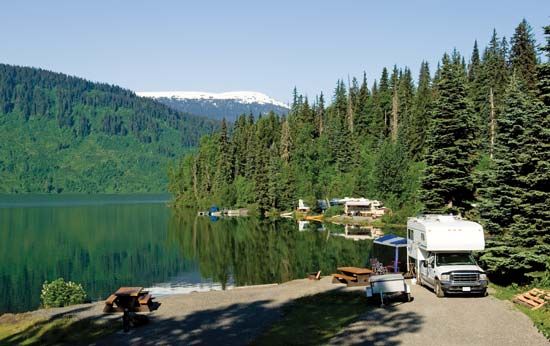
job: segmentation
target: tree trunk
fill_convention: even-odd
[[[490,158],[493,159],[494,146],[495,136],[495,112],[494,99],[493,90],[494,89],[490,88],[490,93],[489,97],[490,105],[490,134],[489,132],[490,139],[489,148]]]
[[[398,132],[398,99],[397,92],[395,89],[394,94],[392,100],[392,112],[391,137],[394,142],[397,140]]]

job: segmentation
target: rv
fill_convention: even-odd
[[[477,223],[464,220],[459,217],[451,215],[425,215],[420,217],[409,218],[407,222],[407,270],[416,274],[417,284],[424,285],[432,288],[438,297],[443,297],[447,294],[454,293],[466,293],[486,295],[488,281],[485,272],[476,264],[471,252],[483,250],[485,245],[483,227]]]

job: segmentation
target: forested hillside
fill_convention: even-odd
[[[312,203],[318,198],[357,196],[381,199],[393,210],[393,221],[401,221],[418,212],[454,212],[482,222],[488,233],[488,249],[480,259],[496,280],[522,281],[550,270],[550,214],[549,171],[550,139],[550,41],[544,47],[545,56],[540,61],[531,27],[522,20],[510,41],[493,33],[487,47],[481,49],[475,42],[471,55],[465,57],[456,51],[444,55],[437,66],[431,68],[423,61],[416,84],[409,68],[383,69],[380,79],[369,85],[365,77],[353,80],[349,86],[338,80],[330,106],[326,107],[323,94],[310,101],[295,91],[292,109],[286,118],[271,114],[257,120],[243,115],[236,122],[230,136],[224,122],[220,132],[202,139],[198,153],[185,156],[177,169],[172,170],[170,189],[179,205],[206,206],[214,202],[225,206],[256,204],[260,210],[291,210],[300,197]],[[544,31],[550,40],[550,25]]]
[[[175,111],[155,101],[138,97],[131,91],[115,86],[90,82],[82,79],[39,69],[0,64],[0,193],[49,192],[129,192],[166,191],[166,174],[168,163],[195,146],[202,135],[210,133],[216,128],[217,122]]]

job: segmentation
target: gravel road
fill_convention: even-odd
[[[423,345],[497,345],[501,346],[510,345],[549,346],[550,342],[542,334],[538,332],[529,318],[514,308],[512,303],[490,297],[453,297],[437,298],[431,290],[413,284],[412,288],[413,302],[394,305],[375,309],[366,313],[331,340],[330,345]]]

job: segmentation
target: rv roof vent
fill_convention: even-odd
[[[453,215],[439,215],[437,219],[438,219],[439,222],[451,222],[456,220],[458,218]]]

